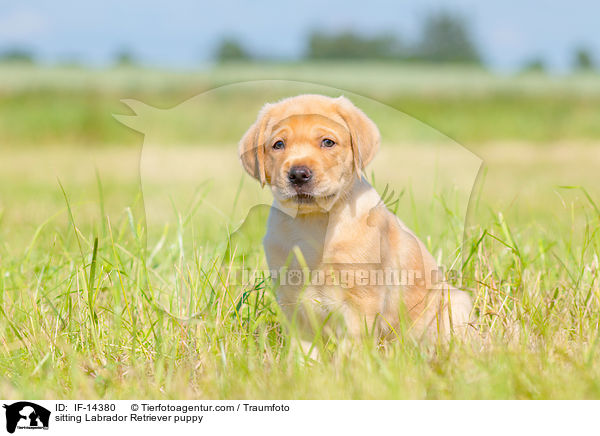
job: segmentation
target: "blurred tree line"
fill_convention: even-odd
[[[480,65],[483,60],[471,34],[468,24],[462,16],[446,12],[428,15],[424,21],[420,39],[414,44],[407,44],[402,42],[398,36],[390,32],[372,36],[367,36],[350,30],[337,33],[314,31],[309,34],[305,55],[305,59],[328,59],[335,60],[346,59],[393,60],[464,63]],[[233,60],[247,60],[253,58],[238,40],[226,38],[219,45],[215,53],[216,61],[225,62]]]
[[[414,45],[402,44],[398,37],[390,34],[371,37],[366,37],[350,31],[337,34],[331,34],[320,32],[314,32],[309,36],[307,58],[312,59],[389,59],[415,61],[464,63],[473,64],[482,64],[482,59],[465,20],[460,16],[445,12],[435,15],[429,15],[425,20],[420,38]]]
[[[33,64],[34,62],[34,58],[33,54],[29,51],[25,49],[21,48],[10,48],[0,53],[0,62],[10,63]]]
[[[483,65],[484,60],[465,16],[447,11],[443,11],[427,15],[423,21],[420,33],[415,41],[409,43],[400,38],[397,34],[389,31],[369,36],[352,30],[341,31],[336,33],[317,30],[310,33],[307,38],[304,59],[311,60],[389,60],[394,61]],[[240,40],[233,37],[225,37],[218,43],[213,55],[215,60],[220,63],[259,60],[244,45]],[[582,72],[595,70],[597,66],[591,52],[584,45],[574,48],[571,64],[573,71]],[[19,47],[0,50],[0,63],[34,64],[36,59],[32,51]],[[113,65],[118,67],[138,66],[138,59],[130,49],[122,47],[115,52]],[[547,68],[545,60],[539,56],[533,56],[522,63],[522,71],[544,72]],[[61,63],[67,65],[81,65],[77,60],[71,59]]]
[[[313,31],[308,36],[304,58],[310,60],[397,60],[409,62],[448,63],[483,65],[484,59],[472,33],[468,22],[462,15],[445,11],[426,16],[419,36],[416,42],[409,44],[403,41],[394,33],[386,32],[370,36],[350,30],[335,33],[319,31]],[[227,37],[220,42],[214,54],[215,61],[222,63],[230,61],[247,61],[256,59],[251,53],[238,39]],[[577,71],[591,71],[597,68],[590,50],[584,47],[577,47],[572,54],[572,70]],[[546,72],[546,63],[542,57],[536,55],[523,63],[522,71]]]

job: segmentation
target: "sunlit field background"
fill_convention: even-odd
[[[9,64],[0,66],[0,398],[154,398],[425,399],[600,398],[599,330],[600,310],[600,75],[592,72],[559,76],[533,72],[501,76],[473,67],[402,65],[391,62],[311,62],[294,64],[232,63],[196,72],[175,72],[126,67],[94,70]],[[214,93],[180,113],[172,108],[219,86],[268,79],[288,80],[290,92],[305,82],[337,88],[349,96],[363,96],[383,105],[360,106],[379,124],[383,135],[382,150],[366,172],[379,191],[391,188],[398,202],[396,212],[418,235],[441,263],[461,273],[463,286],[474,299],[473,326],[477,338],[470,343],[425,347],[412,343],[405,331],[392,343],[364,342],[342,351],[334,339],[317,341],[321,358],[313,362],[292,346],[267,276],[239,283],[233,276],[240,266],[260,271],[266,267],[261,245],[264,221],[251,222],[245,244],[231,261],[225,255],[230,235],[240,226],[252,206],[269,203],[270,194],[241,171],[235,146],[263,103],[280,94],[249,84]],[[460,158],[466,149],[483,162],[471,196],[458,196],[443,177],[471,183]],[[146,114],[143,128],[152,132],[146,136],[116,120],[113,114],[134,115]],[[383,104],[398,111],[398,117],[387,117]]]

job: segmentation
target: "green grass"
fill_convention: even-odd
[[[138,144],[139,136],[115,124],[111,114],[128,112],[118,101],[124,98],[137,99],[157,108],[171,108],[199,94],[223,85],[250,80],[281,80],[310,82],[331,86],[376,99],[424,122],[465,145],[476,147],[483,143],[501,140],[516,140],[543,143],[568,139],[597,140],[600,136],[600,75],[592,73],[558,77],[534,73],[512,76],[497,76],[478,69],[453,67],[427,67],[387,63],[377,64],[310,63],[306,64],[236,64],[188,72],[148,71],[139,69],[85,70],[74,68],[46,68],[0,65],[0,142],[11,146],[51,144],[65,141],[82,144]],[[212,110],[204,114],[205,137],[215,143],[236,142],[248,122],[247,116],[255,111],[254,104],[268,100],[269,91],[267,86],[264,92],[254,95],[246,93],[230,95],[212,102]],[[185,143],[192,141],[197,133],[187,128],[165,132]],[[407,132],[404,136],[420,141],[420,136]],[[231,128],[222,128],[224,119]],[[241,110],[231,110],[232,105]]]
[[[299,351],[292,348],[268,279],[233,285],[227,276],[240,264],[221,265],[229,228],[233,230],[253,201],[244,194],[260,190],[255,183],[244,183],[240,202],[217,177],[209,190],[200,190],[198,196],[173,200],[180,205],[163,216],[151,208],[145,221],[136,181],[135,160],[127,149],[98,150],[93,165],[88,153],[70,149],[39,151],[31,175],[54,159],[65,193],[52,175],[29,176],[29,185],[14,183],[10,196],[3,190],[0,263],[0,396],[35,398],[448,398],[600,398],[600,366],[595,362],[598,354],[600,219],[595,190],[589,199],[582,190],[551,187],[530,194],[523,190],[520,201],[530,207],[515,210],[515,197],[505,197],[497,186],[514,193],[520,188],[522,169],[501,167],[511,149],[489,151],[487,178],[478,192],[469,221],[466,245],[462,249],[452,234],[461,227],[450,198],[419,205],[437,219],[421,221],[419,235],[446,265],[465,258],[464,285],[476,300],[475,322],[482,337],[476,344],[424,349],[404,339],[378,348],[371,343],[356,344],[350,352],[339,350],[333,341],[323,345],[321,362],[307,363]],[[564,167],[595,177],[596,161],[584,164],[572,148],[572,160],[561,158],[558,150],[526,172],[527,179],[541,179],[548,168]],[[263,270],[265,261],[259,249],[261,228],[252,233],[255,249],[246,255],[245,267]],[[4,152],[2,186],[12,177],[10,170],[27,152]],[[159,183],[169,180],[174,193],[185,188],[191,180],[183,174],[155,175]],[[214,150],[237,166],[233,148]],[[409,222],[413,218],[408,200],[397,212]],[[19,209],[36,210],[38,218],[25,223]],[[208,199],[230,219],[213,212],[204,215]],[[40,203],[30,196],[44,188],[47,192]],[[522,158],[537,147],[520,146]],[[172,150],[190,157],[187,148]],[[387,163],[380,161],[382,178]],[[206,226],[218,229],[206,235]]]
[[[541,76],[496,77],[482,71],[430,70],[415,67],[317,64],[294,66],[233,65],[199,73],[0,68],[0,398],[417,398],[421,399],[600,398],[599,330],[600,312],[600,194],[598,182],[598,77],[557,78]],[[243,174],[233,146],[264,100],[303,88],[297,86],[250,88],[243,95],[228,87],[144,122],[153,129],[142,149],[142,136],[118,124],[110,114],[128,111],[118,100],[132,97],[160,107],[170,107],[219,83],[274,77],[318,81],[379,99],[417,117],[475,150],[485,165],[469,205],[464,246],[462,209],[469,198],[457,198],[447,181],[464,182],[461,148],[427,126],[365,99],[359,102],[381,127],[385,143],[369,170],[381,192],[388,183],[399,197],[397,212],[444,265],[458,267],[475,303],[474,322],[480,338],[472,343],[422,348],[406,338],[382,345],[367,341],[342,348],[333,340],[320,345],[321,361],[309,363],[292,344],[267,277],[234,284],[232,274],[242,265],[240,256],[231,264],[222,262],[229,234],[239,226],[251,206],[269,201],[270,195]],[[261,271],[266,266],[260,245],[264,222],[252,224],[242,266]]]

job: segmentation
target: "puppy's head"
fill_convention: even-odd
[[[239,152],[242,163],[247,172],[263,184],[268,183],[276,199],[285,207],[295,207],[300,214],[329,209],[351,186],[355,177],[361,177],[362,170],[371,160],[379,147],[380,137],[377,126],[345,97],[333,98],[317,95],[302,95],[283,100],[274,104],[267,104],[260,112],[256,121],[245,134],[239,144]]]

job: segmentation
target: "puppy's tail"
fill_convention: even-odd
[[[470,324],[473,305],[470,296],[465,292],[449,286],[445,286],[441,290],[430,291],[438,294],[430,300],[429,308],[423,316],[430,319],[422,326],[423,330],[417,329],[417,332],[421,331],[420,337],[429,343],[448,343],[451,339],[462,340],[469,340],[473,335],[474,331]]]
[[[460,338],[464,338],[468,336],[470,324],[469,323],[473,306],[472,300],[466,292],[451,287],[444,291],[443,302],[443,307],[441,315],[444,329],[444,334],[447,336],[455,335]]]

